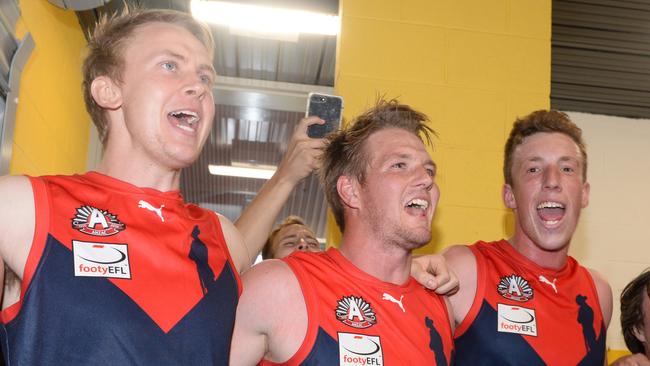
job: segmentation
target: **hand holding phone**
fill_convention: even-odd
[[[343,99],[339,96],[317,93],[312,92],[308,94],[308,99],[306,117],[313,116],[317,116],[326,122],[323,124],[313,124],[308,127],[307,134],[310,138],[322,138],[339,127],[341,120],[343,104]]]

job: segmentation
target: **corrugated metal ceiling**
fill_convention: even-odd
[[[650,1],[628,0],[592,0],[586,1],[564,0],[553,0],[551,106],[556,109],[633,117],[650,117]]]

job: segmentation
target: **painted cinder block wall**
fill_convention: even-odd
[[[84,171],[86,166],[90,118],[85,110],[81,89],[81,68],[86,42],[74,11],[65,11],[45,1],[23,0],[19,3],[21,16],[16,26],[16,35],[20,40],[26,32],[30,32],[35,42],[35,47],[22,73],[16,118],[10,173],[35,175],[76,173]]]
[[[336,90],[345,98],[345,116],[348,120],[373,104],[376,96],[398,97],[401,101],[426,113],[431,118],[431,127],[440,134],[431,153],[438,166],[437,181],[441,191],[441,197],[434,221],[434,239],[422,252],[432,252],[452,244],[473,242],[479,239],[495,239],[504,237],[512,232],[512,218],[501,201],[503,145],[514,119],[533,110],[549,107],[550,71],[551,0],[503,0],[486,2],[479,0],[449,0],[439,1],[417,0],[403,2],[359,0],[341,0],[342,25],[337,58]],[[336,243],[339,237],[335,225],[330,225],[330,238]]]

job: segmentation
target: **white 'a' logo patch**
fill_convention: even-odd
[[[362,329],[370,327],[376,323],[376,316],[370,304],[361,297],[351,296],[340,298],[337,303],[337,307],[335,310],[335,314],[338,320],[349,326]]]
[[[533,298],[533,290],[530,286],[527,280],[520,276],[515,274],[510,275],[502,277],[497,287],[497,291],[505,298],[516,301],[525,302]]]
[[[76,213],[71,222],[74,229],[86,234],[96,236],[111,236],[116,234],[125,229],[126,225],[119,221],[116,215],[113,214],[106,210],[100,209],[89,205],[85,205],[76,209]]]

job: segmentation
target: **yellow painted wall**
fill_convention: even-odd
[[[432,154],[439,167],[437,181],[441,190],[441,198],[434,221],[434,237],[431,244],[420,251],[431,252],[447,245],[473,242],[479,239],[499,239],[511,232],[512,220],[501,202],[503,144],[515,117],[526,114],[533,110],[550,107],[551,0],[545,0],[413,0],[400,2],[383,0],[341,0],[342,27],[338,46],[336,89],[345,99],[345,116],[348,120],[373,104],[377,94],[395,97],[429,115],[433,128],[440,134]],[[335,244],[340,236],[331,224],[329,237]]]
[[[81,66],[86,43],[76,16],[73,11],[65,11],[43,0],[23,0],[19,3],[21,16],[16,27],[16,35],[20,40],[26,32],[30,32],[35,42],[35,47],[23,71],[20,88],[13,147],[13,155],[9,173],[37,175],[57,173],[71,173],[85,171],[90,119],[84,108],[81,90]]]
[[[420,252],[432,252],[449,245],[507,237],[512,233],[513,217],[504,207],[501,199],[503,146],[515,117],[550,106],[551,24],[551,0],[413,0],[401,2],[382,0],[341,0],[342,27],[339,42],[337,61],[336,89],[345,99],[345,119],[350,119],[373,104],[377,94],[395,97],[428,114],[439,137],[432,154],[439,167],[437,181],[441,190],[441,198],[434,221],[434,239]],[[340,235],[330,215],[328,243],[339,243]],[[610,362],[627,353],[621,350],[611,350],[608,354]]]

